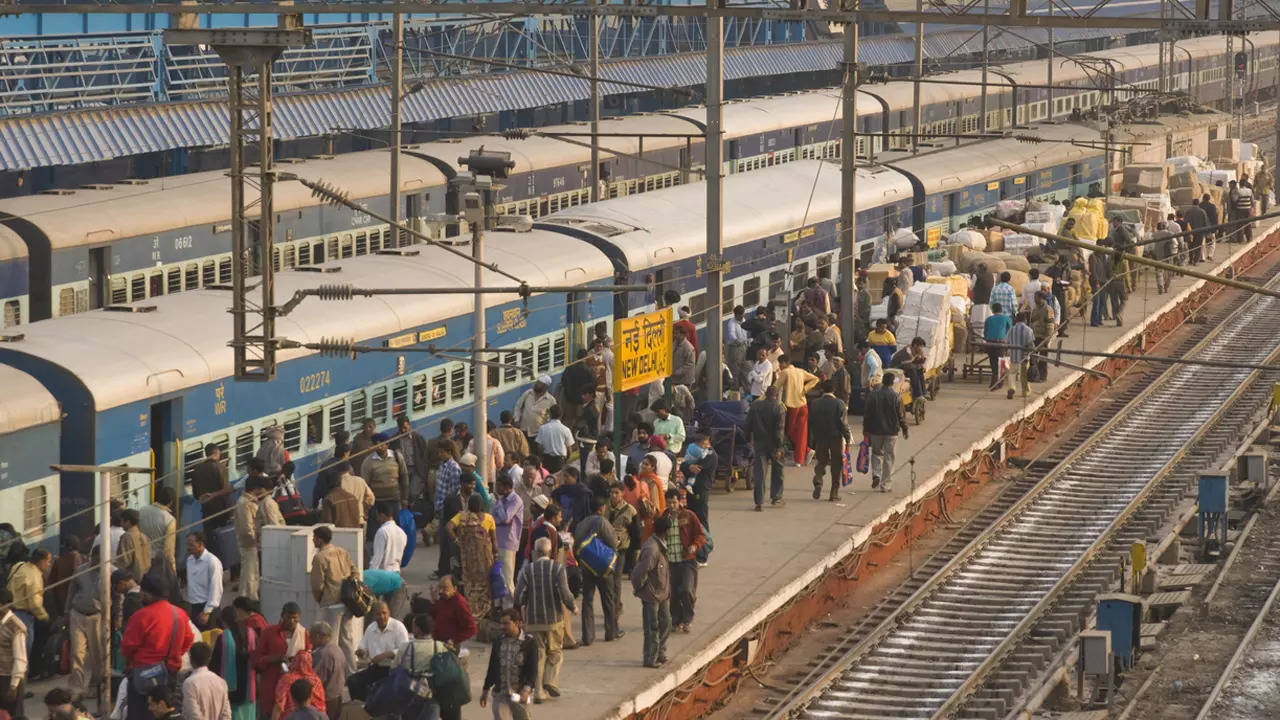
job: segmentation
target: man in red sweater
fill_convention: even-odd
[[[250,658],[254,670],[258,673],[257,686],[257,706],[261,715],[264,711],[269,718],[275,700],[275,692],[279,679],[285,673],[284,665],[300,651],[312,649],[307,632],[299,623],[300,607],[296,602],[286,602],[282,607],[280,620],[277,624],[268,626],[260,633],[256,647]]]
[[[465,597],[458,593],[451,576],[444,576],[440,581],[438,587],[438,596],[431,610],[433,625],[432,636],[438,640],[449,643],[455,648],[460,647],[462,642],[474,636],[477,631],[477,626]]]
[[[130,672],[130,682],[128,686],[128,720],[150,720],[146,696],[135,691],[132,675],[134,671],[163,663],[169,669],[165,681],[171,693],[174,689],[183,656],[196,639],[187,614],[168,601],[169,589],[167,579],[160,574],[148,572],[142,579],[141,592],[144,605],[131,616],[124,630],[121,642],[121,652]]]

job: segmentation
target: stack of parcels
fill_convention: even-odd
[[[1037,236],[1021,234],[1007,234],[1005,237],[1005,251],[1011,255],[1026,256],[1029,251],[1038,250],[1043,247],[1046,242],[1045,240]],[[1045,232],[1055,232],[1051,230]]]
[[[1133,164],[1125,167],[1123,171],[1123,189],[1131,192],[1157,194],[1166,192],[1168,188],[1168,179],[1165,166],[1161,164]]]
[[[948,284],[926,283],[914,283],[907,293],[902,310],[898,316],[896,335],[898,348],[908,347],[913,337],[922,337],[926,343],[926,371],[939,368],[946,364],[951,354],[952,344],[951,311],[951,289]]]

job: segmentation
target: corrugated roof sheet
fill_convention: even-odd
[[[208,101],[112,107],[0,119],[0,170],[17,170],[100,161],[117,157],[183,148],[225,145],[228,133],[228,117],[223,101]],[[587,80],[517,70],[507,73],[434,79],[404,100],[404,122],[427,122],[446,118],[529,108],[586,99],[590,89]],[[338,131],[382,128],[389,122],[389,90],[385,85],[276,97],[274,134],[278,139],[324,135]],[[728,48],[725,58],[725,76],[728,80],[836,69],[843,53],[838,40],[783,45]],[[663,87],[692,87],[705,81],[705,60],[702,54],[684,53],[669,56],[607,61],[601,65],[604,78]],[[895,64],[913,60],[913,38],[908,35],[883,35],[868,37],[860,43],[861,61],[874,65]],[[952,56],[961,45],[964,52],[980,52],[980,38],[970,30],[953,30],[925,35],[927,56]],[[1058,30],[1054,37],[1062,41],[1115,33],[1107,30]],[[1005,32],[995,39],[996,47],[1026,47],[1026,41]],[[603,81],[601,91],[609,95],[636,92],[636,88]],[[1028,29],[1019,33],[1036,42],[1044,42],[1044,30]]]

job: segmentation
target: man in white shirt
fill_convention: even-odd
[[[775,365],[771,362],[768,349],[760,348],[757,354],[757,361],[746,376],[747,391],[752,399],[762,397],[767,389],[773,384],[776,369]]]
[[[514,409],[514,420],[517,426],[521,428],[528,438],[532,439],[546,420],[550,409],[556,406],[556,401],[554,397],[549,391],[551,384],[551,377],[543,375],[539,377],[531,389],[522,394]]]
[[[548,412],[549,419],[536,431],[535,442],[540,450],[544,468],[553,473],[559,472],[564,466],[565,462],[574,443],[574,437],[572,431],[560,421],[561,414],[559,406],[551,406]]]
[[[380,503],[377,507],[377,515],[379,526],[374,538],[373,548],[369,564],[369,568],[400,572],[402,559],[407,543],[407,534],[398,526],[394,518],[396,511],[391,503]]]
[[[194,643],[188,653],[193,670],[182,684],[182,720],[231,720],[231,715],[228,686],[224,679],[212,672],[207,668],[212,653],[209,645],[202,642]]]
[[[367,626],[356,650],[356,656],[366,667],[348,678],[347,685],[352,699],[362,701],[366,698],[369,689],[388,676],[399,648],[408,643],[410,639],[407,629],[401,621],[391,617],[387,602],[379,601],[373,609],[374,622]]]
[[[740,375],[746,360],[746,353],[750,338],[743,326],[743,322],[745,318],[745,308],[740,305],[734,307],[732,317],[725,320],[724,325],[725,360],[735,378]]]
[[[199,531],[192,531],[187,538],[187,547],[188,555],[186,559],[187,595],[190,616],[201,630],[209,629],[211,619],[220,609],[223,592],[223,567],[220,559],[206,548],[204,534]]]
[[[1042,282],[1039,278],[1040,274],[1039,269],[1033,268],[1029,272],[1029,279],[1021,294],[1021,308],[1026,309],[1034,307],[1035,296],[1040,292],[1043,286]]]

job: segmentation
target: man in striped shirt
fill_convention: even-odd
[[[1008,313],[1012,314],[1019,306],[1016,292],[1010,283],[1011,275],[1007,270],[1000,273],[999,281],[992,289],[990,295],[990,304],[999,304]]]
[[[1029,392],[1028,377],[1028,367],[1031,353],[1035,345],[1035,336],[1031,328],[1028,324],[1028,315],[1025,311],[1017,313],[1014,324],[1005,338],[1005,342],[1009,347],[1009,365],[1010,383],[1006,398],[1012,399],[1015,393],[1014,386],[1019,387],[1023,398],[1027,397]]]
[[[523,567],[516,584],[515,605],[523,611],[527,630],[539,646],[538,682],[534,690],[535,702],[541,702],[544,695],[559,697],[558,674],[562,656],[564,610],[575,612],[576,608],[573,596],[569,588],[565,566],[551,559],[551,541],[543,536],[535,541],[533,547],[534,560]]]

